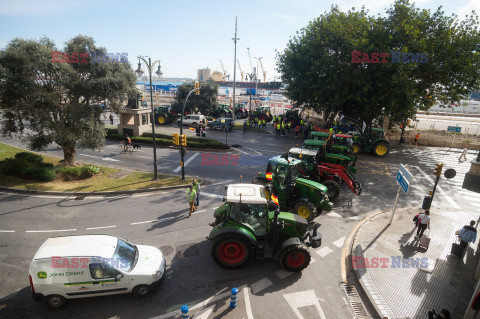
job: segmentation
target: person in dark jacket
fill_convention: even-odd
[[[434,309],[432,309],[432,310],[428,312],[428,319],[451,319],[451,317],[450,312],[446,309],[442,309],[440,313],[436,313]]]
[[[464,249],[467,247],[470,242],[475,243],[477,235],[477,231],[473,226],[475,225],[475,221],[472,220],[469,225],[464,226],[458,233],[458,236],[460,240],[460,246]]]

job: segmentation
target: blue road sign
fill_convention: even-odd
[[[448,127],[448,132],[453,132],[460,133],[461,131],[461,127],[449,126]]]
[[[397,178],[396,178],[398,183],[405,193],[406,194],[408,193],[409,185],[408,181],[407,180],[400,171],[397,174]]]

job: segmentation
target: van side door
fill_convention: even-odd
[[[91,290],[91,294],[107,295],[120,293],[127,292],[129,288],[129,280],[128,276],[125,272],[121,272],[113,267],[107,263],[97,262],[99,263],[91,263],[89,266],[89,272],[92,278],[93,284]]]

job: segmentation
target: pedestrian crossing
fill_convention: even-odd
[[[417,159],[420,164],[430,167],[432,171],[437,163],[443,163],[443,173],[444,171],[451,168],[456,170],[456,176],[451,179],[446,179],[442,174],[441,185],[446,187],[447,192],[453,190],[461,195],[462,199],[470,205],[474,207],[480,207],[480,194],[466,189],[462,188],[465,175],[470,169],[470,161],[476,158],[477,151],[469,151],[467,154],[467,160],[460,162],[459,159],[461,153],[443,150],[440,148],[429,147],[431,148],[416,148],[410,149],[392,150],[392,154],[399,153],[409,155],[412,160]],[[446,185],[450,186],[450,189],[445,186]],[[431,173],[428,170],[427,173]]]

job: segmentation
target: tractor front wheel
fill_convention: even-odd
[[[242,111],[240,110],[238,110],[236,114],[236,117],[239,119],[243,119],[244,117],[244,115]]]
[[[332,180],[328,180],[321,183],[327,188],[327,195],[330,202],[333,202],[339,197],[340,193],[340,186],[336,181]]]
[[[354,143],[352,147],[352,149],[353,155],[357,155],[361,150],[361,145],[357,143]]]
[[[166,120],[164,116],[160,116],[157,118],[157,122],[161,125],[162,125],[166,124]]]
[[[296,203],[293,209],[293,213],[298,215],[306,219],[310,222],[311,221],[316,217],[316,209],[314,205],[309,201],[301,201]]]
[[[375,144],[373,148],[373,153],[378,157],[385,157],[389,152],[389,145],[386,143],[382,141],[380,141]]]
[[[293,246],[289,246],[284,249],[280,254],[279,261],[284,270],[294,272],[298,272],[304,269],[309,265],[311,258],[308,248],[304,245],[295,245]]]
[[[215,241],[212,246],[211,253],[214,260],[220,265],[227,268],[235,268],[240,267],[245,264],[248,260],[251,254],[252,249],[250,244],[244,236],[233,233],[220,235]]]

